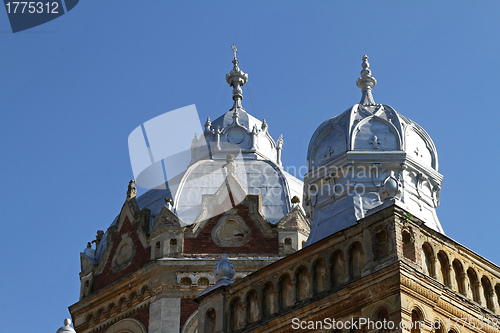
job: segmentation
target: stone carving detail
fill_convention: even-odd
[[[136,250],[135,246],[133,242],[128,233],[122,235],[122,239],[118,246],[112,261],[111,267],[114,272],[118,272],[129,266],[135,256]]]
[[[373,149],[379,149],[379,147],[381,144],[381,143],[378,139],[376,135],[375,134],[370,142],[370,146],[371,145]]]
[[[218,222],[212,231],[212,238],[217,245],[224,247],[237,247],[242,246],[248,243],[251,234],[250,230],[242,218],[236,215],[224,215]]]
[[[395,172],[391,170],[390,175],[383,181],[380,192],[381,198],[382,199],[384,200],[394,198],[400,199],[401,198],[402,188],[402,184],[398,177],[396,177]]]
[[[137,194],[137,190],[136,185],[135,187],[136,181],[134,180],[130,180],[128,187],[127,194],[127,199],[135,198]]]

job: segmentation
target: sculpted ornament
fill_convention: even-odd
[[[212,238],[217,245],[224,247],[237,247],[242,246],[248,243],[251,234],[250,230],[242,218],[236,215],[224,215],[218,222],[212,231]]]
[[[121,235],[122,239],[118,246],[112,261],[111,267],[114,272],[118,272],[124,269],[129,266],[135,256],[136,250],[135,246],[131,238],[128,233]]]
[[[400,199],[401,198],[402,188],[402,184],[398,177],[396,177],[395,172],[391,170],[390,175],[383,181],[380,194],[382,199],[384,200],[394,198]]]

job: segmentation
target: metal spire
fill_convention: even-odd
[[[363,61],[362,66],[363,68],[360,75],[356,82],[357,86],[362,90],[362,96],[360,104],[365,105],[376,105],[372,95],[372,89],[377,83],[376,79],[371,76],[371,71],[369,67],[370,65],[368,62],[368,56],[364,55],[362,59]]]
[[[238,65],[239,62],[236,55],[238,51],[237,50],[234,44],[232,45],[233,55],[233,67],[232,71],[228,74],[226,74],[226,80],[229,85],[233,88],[233,99],[234,103],[232,108],[229,110],[235,110],[236,113],[240,109],[244,110],[241,104],[241,100],[243,99],[241,87],[246,83],[248,79],[248,75],[241,70]]]

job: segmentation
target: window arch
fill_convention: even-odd
[[[450,269],[449,265],[450,266],[448,257],[443,251],[439,251],[438,254],[438,258],[440,266],[440,281],[445,285],[451,288]]]
[[[282,276],[279,281],[279,305],[280,309],[283,309],[289,307],[293,305],[293,291],[292,282],[289,275],[287,274],[283,276]]]
[[[481,284],[483,289],[483,293],[486,304],[486,306],[489,310],[494,311],[494,292],[491,284],[489,280],[485,275],[481,279]]]
[[[308,298],[309,298],[310,288],[309,274],[306,268],[304,267],[300,267],[297,271],[295,277],[296,277],[295,282],[296,280],[296,292],[297,300],[300,301],[304,300]]]
[[[414,238],[411,233],[407,230],[403,230],[402,232],[403,250],[403,256],[413,261],[415,261],[415,251]]]
[[[424,243],[422,247],[422,248],[424,254],[423,258],[424,262],[424,269],[427,274],[433,278],[436,278],[434,260],[435,260],[434,253],[430,244],[428,243]]]
[[[256,291],[255,290],[251,290],[247,295],[247,317],[248,323],[252,323],[257,321],[258,320],[260,315],[258,301],[258,296]]]
[[[145,326],[139,321],[135,319],[130,318],[126,318],[118,322],[113,325],[107,330],[106,329],[105,333],[118,333],[122,332],[141,333],[147,333]]]
[[[411,333],[420,333],[423,325],[423,317],[421,313],[418,309],[413,309],[411,315]]]
[[[187,277],[183,277],[180,281],[180,284],[181,288],[190,288],[192,284],[192,282],[191,278]]]
[[[215,333],[216,331],[216,312],[214,308],[211,308],[207,310],[205,314],[205,322],[204,329],[205,327],[205,332],[210,333]]]
[[[387,324],[386,324],[389,320],[389,314],[388,310],[384,307],[384,308],[379,309],[376,316],[376,322],[383,323],[385,323],[384,324],[381,329],[378,329],[378,333],[388,333],[389,331],[387,328]]]
[[[243,307],[241,301],[239,297],[238,297],[231,302],[230,311],[230,326],[232,330],[237,330],[243,328],[244,322],[244,312]]]
[[[327,270],[325,262],[322,258],[320,258],[314,263],[313,268],[313,276],[314,292],[315,294],[320,293],[326,290],[327,276]]]
[[[288,237],[284,239],[284,254],[290,254],[294,252],[292,239]]]
[[[349,251],[349,270],[350,278],[357,278],[361,276],[362,268],[363,270],[364,260],[364,256],[363,249],[361,243],[357,242],[355,242],[350,246]]]
[[[473,300],[478,303],[480,303],[479,284],[479,283],[476,272],[471,268],[470,267],[467,271],[468,281],[469,279],[469,285]]]
[[[159,240],[157,243],[156,241],[155,250],[155,259],[157,259],[161,257],[161,243]]]
[[[346,273],[344,255],[342,251],[338,250],[333,253],[333,254],[331,258],[331,281],[332,287],[338,287],[344,282],[345,278],[345,271]]]
[[[266,317],[270,316],[275,313],[276,309],[276,298],[274,289],[274,285],[270,282],[268,282],[264,285],[262,293],[262,312],[264,317]]]
[[[465,296],[467,295],[465,285],[465,275],[462,264],[456,259],[455,259],[452,264],[455,275],[455,279],[457,287],[457,291],[461,294]]]

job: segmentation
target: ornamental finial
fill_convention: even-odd
[[[238,108],[244,110],[241,104],[241,100],[243,99],[241,87],[246,83],[248,79],[248,75],[241,70],[238,65],[239,62],[236,55],[238,51],[237,50],[234,44],[231,47],[233,51],[233,67],[232,71],[228,74],[226,74],[226,80],[229,85],[233,88],[233,99],[234,103],[232,108],[230,110],[237,111]]]
[[[365,105],[377,105],[374,101],[372,93],[372,89],[377,83],[376,78],[372,77],[371,72],[370,65],[368,61],[368,56],[364,55],[362,59],[363,60],[362,65],[362,70],[358,79],[356,83],[359,88],[362,89],[362,96],[360,104]]]
[[[237,61],[237,51],[238,53],[237,47],[236,49],[234,42],[233,45],[231,47],[233,51],[233,61]]]
[[[64,326],[58,329],[56,333],[76,333],[76,331],[70,326],[72,322],[71,319],[68,318],[64,320]]]
[[[127,199],[131,199],[136,197],[137,193],[136,182],[135,180],[130,180],[128,187],[127,194]]]

